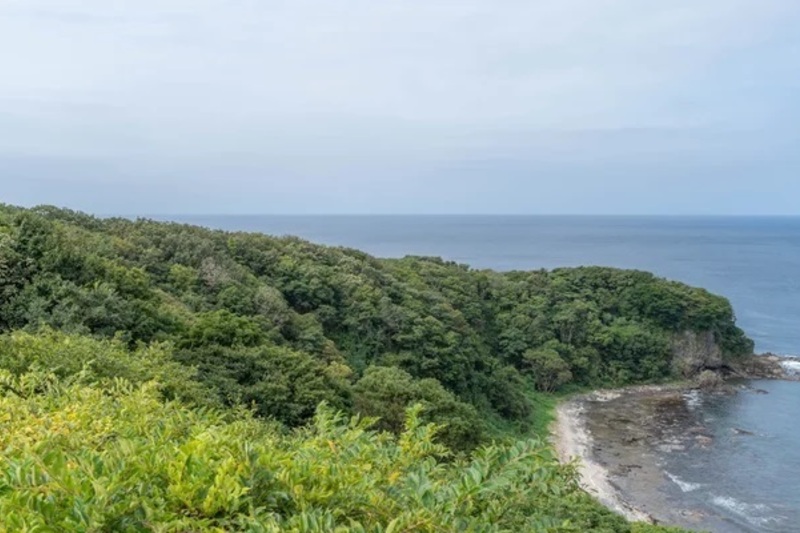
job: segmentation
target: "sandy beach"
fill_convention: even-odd
[[[609,472],[601,465],[594,460],[591,451],[591,437],[584,423],[582,399],[574,399],[558,405],[556,412],[556,419],[553,424],[552,439],[560,460],[566,463],[577,459],[581,485],[587,492],[595,497],[605,506],[624,516],[629,520],[653,523],[653,518],[648,514],[637,509],[626,501],[621,494],[611,483]],[[613,395],[613,392],[593,394],[602,394]]]

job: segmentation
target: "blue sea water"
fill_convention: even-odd
[[[758,351],[800,355],[800,218],[648,217],[409,216],[170,216],[161,218],[221,229],[261,232],[276,235],[296,235],[318,243],[356,248],[381,257],[401,257],[407,255],[439,256],[475,267],[507,271],[586,265],[599,265],[647,270],[665,277],[708,289],[731,299],[740,325],[755,342]],[[800,532],[800,426],[797,422],[800,409],[800,383],[758,382],[749,384],[765,390],[770,394],[741,394],[731,397],[707,397],[693,404],[716,438],[709,452],[683,453],[662,456],[658,460],[665,468],[666,490],[673,490],[678,505],[694,506],[719,515],[724,525],[719,531]],[[754,435],[733,433],[731,428],[743,428]]]
[[[706,428],[715,441],[708,447],[689,447],[682,451],[658,454],[658,461],[670,480],[662,488],[681,509],[702,509],[710,517],[718,517],[713,530],[723,533],[753,532],[757,533],[800,532],[800,429],[797,422],[800,403],[800,382],[758,380],[745,382],[747,389],[733,395],[694,393],[687,403],[694,422]]]

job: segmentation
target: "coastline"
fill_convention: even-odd
[[[592,451],[592,437],[585,423],[583,403],[590,398],[601,400],[616,398],[621,394],[621,390],[605,390],[577,396],[560,403],[556,408],[554,421],[551,428],[551,440],[560,461],[565,464],[577,460],[576,466],[581,487],[605,506],[623,516],[630,521],[652,523],[658,523],[653,517],[625,500],[621,491],[614,486],[608,469],[595,460]],[[665,390],[672,385],[658,386],[660,390]]]
[[[691,503],[684,505],[674,498],[675,485],[684,493],[693,491],[699,487],[675,477],[658,463],[664,452],[669,453],[695,449],[710,450],[717,436],[695,420],[687,408],[700,394],[727,395],[745,394],[767,394],[765,390],[737,385],[738,379],[796,382],[800,381],[799,358],[767,355],[748,368],[740,367],[726,379],[709,388],[699,387],[696,382],[688,381],[600,390],[576,395],[566,399],[556,406],[554,419],[550,427],[550,441],[563,465],[574,461],[581,488],[609,509],[631,521],[713,531],[739,531],[716,512]],[[730,428],[739,435],[753,435],[745,430]]]
[[[748,379],[773,379],[789,381],[800,381],[800,357],[788,355],[780,355],[769,353],[755,355],[738,362],[735,370],[734,375]]]

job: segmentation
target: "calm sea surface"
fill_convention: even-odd
[[[299,236],[318,243],[356,248],[384,258],[411,255],[439,256],[478,268],[521,270],[566,266],[599,265],[646,270],[724,295],[732,301],[741,327],[756,341],[758,351],[800,355],[800,218],[710,218],[605,217],[423,216],[171,216],[161,218],[222,229]],[[672,453],[658,459],[672,477],[669,489],[684,503],[718,514],[727,522],[726,531],[800,531],[800,426],[797,415],[800,410],[800,383],[764,383],[752,383],[770,394],[740,394],[733,397],[707,398],[693,402],[717,438],[708,453]],[[733,434],[733,428],[744,429],[754,435]]]

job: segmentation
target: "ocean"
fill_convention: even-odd
[[[489,268],[503,271],[593,265],[640,269],[707,289],[731,299],[740,325],[755,342],[757,351],[800,356],[800,218],[740,217],[597,217],[547,216],[165,216],[156,218],[196,224],[213,228],[299,236],[318,243],[356,248],[380,257],[401,257],[407,255],[438,256],[477,268]],[[686,399],[686,406],[694,410],[713,436],[714,444],[706,449],[665,450],[653,459],[663,468],[663,482],[653,487],[677,505],[715,516],[704,523],[721,532],[800,532],[800,424],[795,423],[800,409],[800,383],[776,382],[751,382],[742,385],[765,393],[743,393],[728,397],[706,396]]]

